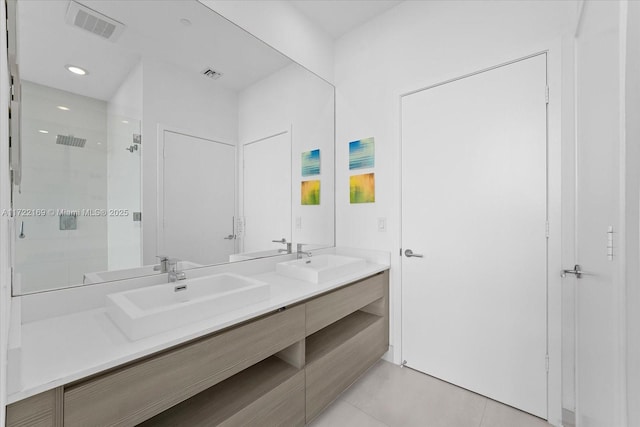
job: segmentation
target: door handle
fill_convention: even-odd
[[[567,275],[568,274],[573,274],[579,279],[581,278],[583,273],[582,274],[581,266],[577,264],[576,263],[573,270],[563,270],[561,277],[565,278]]]
[[[404,253],[406,257],[412,257],[423,258],[423,256],[422,254],[418,254],[414,253],[411,249],[406,249]]]
[[[226,237],[223,238],[226,240],[233,240],[237,237],[235,235],[231,234]]]

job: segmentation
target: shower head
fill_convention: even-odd
[[[56,137],[56,144],[83,148],[86,143],[86,138],[78,138],[71,135],[59,135],[59,133]]]

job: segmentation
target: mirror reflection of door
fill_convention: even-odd
[[[291,133],[286,131],[274,135],[265,137],[243,145],[243,208],[244,224],[242,236],[242,252],[250,253],[268,250],[286,249],[284,245],[272,241],[284,238],[291,243]]]
[[[162,209],[163,221],[160,225],[160,253],[166,249],[171,257],[197,264],[206,265],[229,261],[229,255],[235,252],[235,243],[233,227],[235,208],[236,146],[196,136],[165,130],[163,138],[164,146],[162,185],[163,189],[163,204]]]

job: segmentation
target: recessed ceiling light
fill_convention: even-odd
[[[89,73],[84,69],[76,66],[70,65],[66,65],[65,68],[72,73],[83,76],[87,74]]]
[[[46,130],[39,130],[40,133],[46,134],[50,133]]]
[[[97,145],[102,145],[102,143],[101,142],[97,142]]]
[[[59,106],[56,107],[59,109],[64,111],[68,111],[71,110],[67,107],[59,105]]]
[[[187,27],[192,25],[191,21],[190,20],[185,18],[181,18],[179,21],[181,24]]]
[[[130,122],[126,120],[122,120],[122,123],[127,124]]]

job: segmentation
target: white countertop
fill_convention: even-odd
[[[271,271],[247,276],[266,282],[272,287],[270,299],[230,312],[160,334],[134,341],[130,341],[107,316],[104,307],[96,308],[40,319],[21,324],[20,364],[14,369],[22,369],[19,390],[9,390],[8,404],[100,372],[228,327],[298,302],[388,269],[390,264],[367,261],[366,267],[355,273],[336,280],[318,284],[288,278]]]

